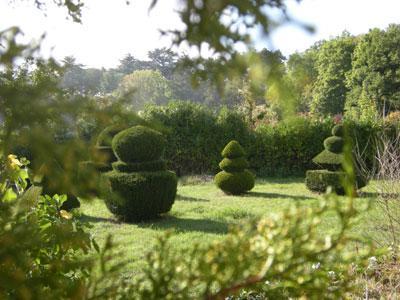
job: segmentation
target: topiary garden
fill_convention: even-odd
[[[332,136],[325,139],[323,143],[325,149],[312,159],[313,163],[324,169],[316,170],[308,170],[306,173],[306,185],[309,190],[316,192],[325,192],[329,186],[338,194],[345,194],[343,183],[348,179],[346,173],[343,171],[342,166],[344,159],[343,151],[344,145],[344,127],[341,123],[332,128]],[[356,168],[356,181],[354,189],[356,190],[361,188],[366,185],[367,182]],[[353,165],[357,167],[355,163]]]
[[[241,194],[252,189],[254,187],[255,181],[254,175],[248,170],[248,163],[245,157],[245,152],[241,145],[237,141],[233,140],[226,145],[222,152],[222,156],[225,158],[218,164],[222,170],[216,175],[214,180],[217,186],[223,191],[227,194],[232,194],[234,195]]]
[[[120,218],[126,221],[141,221],[150,219],[155,217],[170,210],[174,202],[177,190],[177,178],[175,173],[167,170],[165,161],[161,158],[163,154],[165,146],[165,140],[161,133],[152,129],[138,125],[122,131],[115,136],[112,141],[112,149],[118,161],[112,163],[112,171],[105,173],[108,184],[104,195],[105,202],[110,211]]]

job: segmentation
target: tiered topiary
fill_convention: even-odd
[[[96,161],[95,165],[98,170],[102,172],[110,171],[112,168],[111,164],[117,160],[112,149],[112,140],[115,135],[123,130],[127,129],[129,126],[122,124],[114,124],[107,127],[101,131],[97,139],[95,147],[95,152],[93,156],[93,161]]]
[[[165,140],[159,132],[143,126],[134,126],[119,133],[112,139],[112,148],[118,160],[112,164],[113,170],[104,174],[109,185],[104,196],[107,207],[117,216],[126,221],[140,221],[150,219],[155,217],[170,210],[174,202],[177,190],[177,178],[175,173],[167,170],[165,161],[161,159],[165,145]]]
[[[236,140],[231,140],[222,151],[222,155],[224,158],[219,165],[222,171],[217,174],[214,179],[217,186],[227,194],[240,194],[250,190],[254,187],[255,180],[253,175],[248,169],[248,163],[245,157],[245,152],[240,144]]]
[[[306,187],[312,191],[319,192],[325,192],[330,185],[337,194],[344,194],[343,181],[346,181],[346,173],[342,170],[344,141],[343,137],[344,133],[344,126],[340,124],[332,127],[332,136],[325,139],[324,142],[324,150],[311,160],[324,169],[318,170],[310,170],[306,172]],[[366,185],[366,182],[356,169],[356,174],[357,172],[355,190],[356,190]]]

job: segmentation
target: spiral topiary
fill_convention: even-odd
[[[141,221],[150,219],[155,217],[170,210],[174,202],[177,190],[177,178],[174,172],[168,171],[165,163],[161,158],[165,145],[165,141],[161,133],[143,126],[135,126],[117,133],[112,141],[112,148],[118,160],[112,164],[113,170],[104,174],[107,184],[106,190],[103,196],[106,204],[110,211],[120,218],[126,221]]]
[[[347,180],[346,173],[342,170],[344,141],[343,137],[344,133],[344,129],[343,125],[339,124],[332,128],[332,136],[325,139],[323,144],[325,149],[312,160],[314,163],[323,168],[322,170],[308,170],[306,173],[306,187],[312,191],[319,192],[325,192],[329,186],[338,194],[344,194],[343,182]],[[367,182],[357,171],[355,190],[365,186]]]
[[[215,182],[218,187],[227,194],[232,194],[234,195],[241,194],[252,189],[254,186],[255,181],[254,176],[248,169],[247,171],[248,163],[245,157],[245,152],[241,146],[236,140],[231,140],[222,151],[222,155],[224,158],[219,165],[222,171],[217,174],[214,179]]]

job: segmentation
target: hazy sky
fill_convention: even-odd
[[[138,58],[145,59],[148,51],[156,48],[170,45],[168,38],[160,36],[159,29],[172,29],[181,26],[179,19],[174,10],[177,6],[177,0],[161,0],[154,10],[148,12],[150,0],[131,0],[130,6],[126,5],[124,0],[87,0],[83,15],[83,24],[75,24],[70,20],[66,20],[66,12],[62,9],[51,6],[47,7],[47,13],[36,9],[30,2],[21,0],[11,4],[9,0],[0,0],[0,30],[16,25],[21,27],[25,34],[25,39],[29,40],[40,37],[42,33],[46,33],[46,38],[42,48],[43,55],[51,55],[60,59],[67,55],[74,55],[79,62],[87,66],[102,67],[115,67],[120,59],[127,53],[131,53]],[[400,0],[304,0],[299,4],[292,0],[287,1],[290,14],[300,20],[305,21],[315,26],[316,32],[311,35],[294,26],[286,26],[276,31],[272,37],[272,45],[263,39],[258,38],[257,43],[258,48],[273,46],[288,55],[296,51],[303,51],[316,41],[338,35],[345,29],[353,34],[365,33],[372,27],[386,28],[389,23],[400,23]]]

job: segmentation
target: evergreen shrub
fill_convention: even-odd
[[[113,170],[104,174],[107,184],[104,188],[103,197],[107,206],[111,212],[125,221],[141,221],[150,219],[155,217],[170,210],[174,202],[177,190],[177,178],[174,172],[166,170],[166,164],[161,158],[164,149],[165,143],[164,139],[160,133],[152,129],[147,128],[143,126],[135,126],[119,133],[114,137],[112,142],[114,153],[120,159],[112,164]]]
[[[342,184],[343,180],[345,180],[346,173],[339,171],[319,170],[308,170],[306,173],[306,187],[312,191],[323,193],[326,191],[329,185],[335,193],[339,194],[344,194],[344,190]]]
[[[123,124],[114,124],[109,126],[108,126],[102,130],[98,136],[95,147],[95,154],[93,160],[98,168],[99,171],[103,172],[110,171],[112,162],[116,161],[117,159],[114,154],[111,143],[114,136],[118,133],[127,128],[127,126]]]
[[[339,124],[334,126],[331,132],[333,136],[326,138],[323,143],[325,148],[321,153],[314,157],[312,161],[324,169],[320,170],[310,170],[306,172],[306,187],[312,191],[319,192],[325,192],[329,186],[338,194],[344,194],[343,184],[346,180],[346,176],[342,169],[342,164],[344,161],[343,153],[344,141],[343,134],[344,136],[344,125]],[[361,174],[356,174],[357,179],[354,188],[358,189],[366,185],[366,181]]]
[[[217,174],[214,179],[217,186],[226,193],[235,195],[243,193],[252,189],[255,183],[254,176],[251,172],[246,169],[247,165],[248,165],[246,159],[244,158],[245,152],[241,146],[236,140],[232,140],[225,147],[222,152],[223,159],[220,164],[222,171]]]

